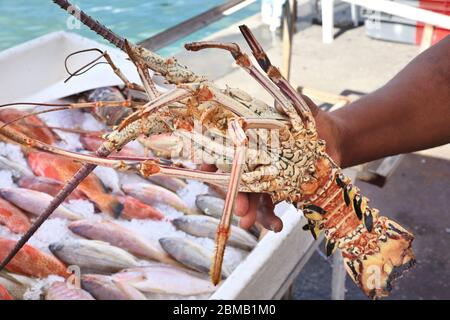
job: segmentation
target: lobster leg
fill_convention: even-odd
[[[147,89],[138,84],[130,82],[128,79],[114,63],[113,61],[107,52],[104,52],[103,55],[105,59],[111,67],[113,71],[124,83],[127,88],[133,90],[145,92],[146,90]]]
[[[251,49],[255,58],[260,66],[266,73],[273,82],[293,103],[297,111],[311,126],[311,130],[315,130],[315,122],[311,112],[306,102],[302,97],[282,75],[279,70],[279,69],[272,65],[267,55],[248,27],[245,25],[240,25],[240,30]]]
[[[131,60],[135,65],[136,66],[142,82],[144,85],[145,91],[147,94],[149,98],[149,100],[152,100],[159,96],[160,94],[156,88],[156,86],[151,77],[147,67],[146,69],[142,62],[139,61],[127,40],[125,40],[125,48]]]
[[[243,53],[238,45],[234,43],[224,43],[209,41],[197,42],[185,44],[185,49],[192,51],[197,51],[209,48],[217,48],[229,51],[232,55],[238,65],[240,66],[252,76],[264,89],[270,93],[275,100],[282,108],[283,112],[288,115],[294,128],[299,131],[300,131],[304,128],[302,120],[293,105],[273,82],[269,81],[252,63],[248,56],[244,53]]]
[[[230,97],[223,93],[213,85],[208,83],[201,84],[195,83],[190,84],[180,85],[178,87],[159,96],[152,101],[148,103],[140,110],[132,114],[123,121],[119,126],[119,130],[136,120],[142,117],[152,113],[161,108],[180,101],[189,97],[194,97],[198,102],[211,101],[217,102],[227,109],[240,116],[249,118],[253,117],[257,117],[257,115],[245,107],[241,105]],[[253,121],[249,121],[249,126],[261,125],[265,123],[263,128],[270,127],[277,128],[282,128],[283,124],[276,120],[264,121],[266,120],[255,120]]]
[[[159,96],[155,99],[146,104],[142,109],[137,111],[133,113],[123,120],[121,124],[118,126],[118,130],[121,131],[131,123],[149,115],[149,114],[169,105],[189,97],[193,95],[193,92],[190,90],[182,88],[177,88]]]
[[[236,147],[236,149],[231,170],[230,179],[223,212],[216,236],[216,248],[210,275],[214,285],[218,284],[221,278],[221,273],[225,249],[226,243],[230,233],[231,221],[243,169],[245,163],[248,140],[242,127],[238,120],[232,120],[229,124],[229,133]]]

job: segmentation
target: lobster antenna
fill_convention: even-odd
[[[69,1],[65,0],[54,0],[52,1],[66,11],[92,30],[114,45],[121,50],[125,51],[125,39],[121,37],[95,19],[88,15],[83,11],[76,6],[72,5]]]

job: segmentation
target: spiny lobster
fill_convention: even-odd
[[[146,176],[159,174],[196,179],[221,186],[228,185],[225,206],[216,237],[216,249],[211,269],[211,279],[215,285],[221,280],[221,267],[237,192],[262,192],[270,194],[273,202],[288,201],[302,210],[309,223],[303,229],[309,230],[316,239],[322,230],[326,239],[326,252],[330,256],[338,247],[342,252],[346,269],[353,280],[369,297],[378,298],[388,295],[393,281],[415,264],[412,246],[413,234],[367,205],[369,201],[325,152],[326,143],[318,137],[314,118],[306,102],[273,65],[249,29],[244,24],[240,29],[261,69],[234,43],[201,42],[186,44],[186,49],[194,51],[210,48],[217,48],[229,51],[238,65],[268,91],[276,102],[274,108],[237,89],[220,89],[210,82],[181,65],[173,58],[165,59],[142,47],[130,43],[64,0],[53,0],[62,8],[77,17],[82,23],[125,52],[136,66],[144,86],[133,84],[116,68],[106,52],[101,54],[128,88],[146,93],[149,102],[139,103],[131,100],[64,105],[59,108],[118,107],[135,109],[110,133],[105,136],[105,141],[94,156],[69,152],[30,138],[2,124],[0,133],[7,138],[30,148],[65,156],[84,163],[82,167],[60,192],[51,204],[1,264],[0,269],[6,266],[44,221],[97,165],[109,166],[121,170],[131,170]],[[200,172],[173,165],[172,161],[155,158],[126,158],[109,155],[142,135],[150,135],[168,132],[183,139],[185,150],[189,141],[193,146],[186,157],[217,165],[221,173]],[[172,85],[169,91],[160,92],[154,82],[149,69],[165,78]],[[233,144],[224,145],[219,142],[222,137]],[[252,145],[253,138],[260,142],[258,146]]]

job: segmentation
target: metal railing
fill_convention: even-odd
[[[182,22],[155,35],[138,43],[142,46],[150,50],[155,51],[160,49],[189,35],[214,22],[239,10],[257,1],[255,0],[230,0],[209,10]]]

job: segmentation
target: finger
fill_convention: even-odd
[[[251,193],[252,194],[248,194],[248,199],[249,207],[247,212],[240,220],[240,226],[245,229],[249,228],[254,224],[256,220],[256,216],[257,208],[259,203],[259,199],[260,195]]]
[[[249,199],[246,193],[238,193],[236,200],[235,207],[235,214],[238,216],[245,216],[249,209]]]
[[[260,198],[257,213],[257,219],[266,229],[271,230],[275,232],[279,232],[283,229],[283,224],[281,219],[275,215],[274,210],[274,205],[269,195],[267,194],[262,194]]]

